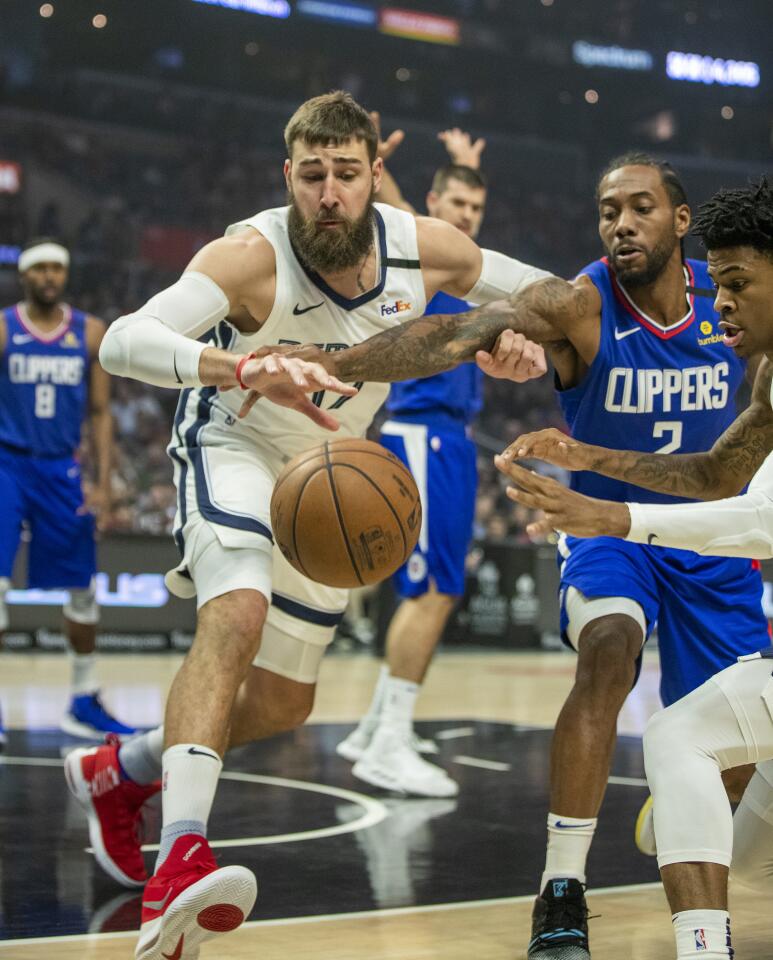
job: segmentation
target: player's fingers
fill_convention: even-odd
[[[472,145],[472,149],[478,156],[482,153],[486,146],[486,139],[480,136]]]
[[[546,499],[542,496],[519,488],[509,486],[505,489],[507,497],[515,502],[532,509],[545,509],[547,505]]]
[[[383,158],[386,159],[391,156],[404,140],[405,136],[405,132],[401,129],[397,129],[391,133],[385,142],[382,154]]]
[[[304,394],[295,407],[296,410],[304,414],[316,424],[328,430],[335,431],[339,429],[340,425],[339,421],[328,412],[313,404],[309,398]]]
[[[552,521],[545,516],[527,525],[526,530],[529,537],[532,538],[549,535],[556,529]]]
[[[482,350],[478,350],[475,356],[476,362],[479,368],[485,372],[488,373],[494,365],[494,359],[491,354]]]
[[[240,419],[245,417],[249,412],[260,397],[261,396],[260,391],[250,390],[243,402],[237,415]]]

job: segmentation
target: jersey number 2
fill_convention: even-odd
[[[35,416],[42,419],[49,419],[55,417],[56,399],[56,388],[52,384],[38,383],[35,389]]]
[[[659,421],[654,424],[653,429],[653,438],[657,439],[670,435],[671,439],[661,447],[654,451],[656,454],[668,454],[676,451],[681,447],[683,430],[683,425],[681,421]]]

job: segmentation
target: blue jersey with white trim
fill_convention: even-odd
[[[397,419],[419,415],[424,419],[431,419],[432,413],[440,413],[469,425],[477,416],[482,406],[482,388],[483,374],[474,363],[465,363],[450,371],[423,378],[412,379],[392,384],[386,404],[386,408],[392,418]],[[463,313],[473,308],[467,301],[442,292],[437,292],[427,305],[424,315]]]
[[[2,310],[6,328],[6,347],[0,359],[0,443],[26,455],[53,458],[72,456],[80,444],[82,423],[87,411],[89,379],[89,357],[86,339],[86,313],[65,305],[65,320],[48,340],[24,320],[23,306],[15,305]]]
[[[580,385],[559,392],[558,400],[574,438],[609,448],[664,453],[687,453],[707,451],[736,417],[735,397],[747,367],[723,342],[712,298],[687,291],[686,313],[681,320],[665,329],[635,307],[604,257],[580,271],[593,281],[602,298],[599,352]],[[571,487],[587,495],[615,501],[670,502],[682,500],[589,472],[571,474]],[[686,260],[685,272],[688,288],[712,289],[705,262]]]

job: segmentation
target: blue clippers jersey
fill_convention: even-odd
[[[71,456],[80,443],[82,422],[87,410],[89,360],[86,339],[86,315],[81,311],[67,307],[68,316],[58,335],[46,341],[32,328],[23,324],[18,305],[3,309],[7,334],[5,350],[0,358],[0,443],[28,455],[54,458]]]
[[[580,440],[610,448],[652,452],[698,452],[707,451],[736,417],[735,396],[745,374],[746,364],[724,345],[711,297],[689,294],[689,310],[681,321],[665,329],[635,308],[604,258],[580,271],[590,277],[602,297],[600,350],[581,384],[558,393],[560,405],[573,436]],[[590,496],[617,501],[674,502],[685,498],[673,498],[586,471],[571,474],[571,487]],[[704,262],[689,260],[684,264],[689,287],[713,288]]]
[[[483,374],[474,363],[465,363],[450,371],[424,378],[414,379],[393,383],[386,404],[387,411],[396,418],[426,414],[441,413],[467,424],[473,421],[482,407],[482,388]],[[425,315],[462,313],[471,309],[471,305],[466,301],[438,291],[426,306]]]

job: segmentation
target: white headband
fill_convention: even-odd
[[[31,267],[43,263],[57,263],[67,268],[70,262],[70,257],[66,248],[56,242],[44,242],[21,252],[18,261],[18,270],[21,274]]]

